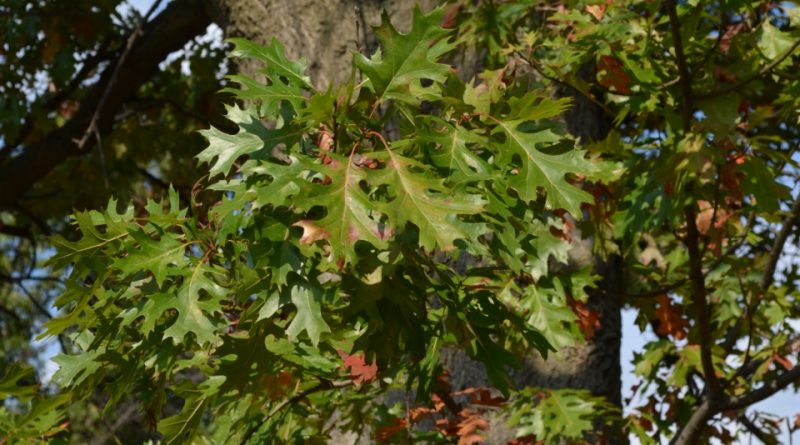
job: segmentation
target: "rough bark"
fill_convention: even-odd
[[[410,26],[414,4],[420,4],[426,11],[433,4],[434,0],[328,0],[324,1],[314,0],[206,0],[206,10],[224,30],[227,37],[244,37],[262,44],[268,44],[274,36],[286,47],[287,55],[292,59],[304,58],[308,61],[310,78],[319,88],[345,81],[350,77],[353,52],[359,49],[370,54],[377,48],[377,42],[369,27],[379,24],[382,11],[387,10],[394,25],[401,31],[407,30]],[[239,66],[240,71],[253,74],[255,66],[246,62]]]
[[[274,0],[208,0],[208,10],[229,36],[242,36],[264,44],[275,36],[285,45],[289,57],[308,59],[311,79],[320,87],[345,80],[349,77],[353,51],[359,48],[371,53],[377,45],[368,27],[379,23],[381,10],[386,8],[398,30],[408,29],[415,0],[386,1],[376,0],[330,0],[323,2],[308,0],[289,2]],[[591,294],[588,307],[599,312],[602,325],[592,341],[565,350],[545,361],[534,353],[526,359],[523,368],[512,374],[518,387],[531,386],[554,388],[575,388],[586,389],[597,395],[604,396],[617,405],[621,403],[621,378],[620,355],[621,328],[620,301],[622,293],[619,260],[600,261],[592,255],[591,239],[577,242],[571,253],[574,268],[594,263],[595,272],[603,277],[598,289]],[[574,107],[564,115],[568,130],[583,141],[601,140],[607,134],[609,125],[602,109],[578,93],[565,89],[560,94],[574,97]],[[468,386],[486,386],[488,381],[483,366],[456,352],[449,352],[442,357],[449,370],[453,388]],[[503,444],[511,434],[504,426],[503,419],[494,419],[488,440],[489,444]],[[610,444],[624,443],[623,439],[617,428],[607,432]],[[333,442],[340,443],[355,443],[356,435],[344,435]],[[239,69],[252,73],[253,66],[245,64]]]

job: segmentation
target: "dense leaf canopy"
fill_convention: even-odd
[[[234,38],[232,55],[259,63],[257,76],[232,75],[225,120],[200,132],[208,145],[195,157],[208,174],[200,185],[129,205],[111,199],[103,210],[78,211],[72,218],[74,231],[53,237],[47,268],[64,274],[55,317],[43,325],[41,337],[69,337],[69,350],[58,356],[52,395],[26,384],[33,370],[24,364],[9,365],[0,384],[0,426],[10,444],[70,439],[69,405],[101,396],[107,412],[133,396],[165,443],[314,443],[348,430],[382,443],[479,443],[503,417],[511,443],[601,443],[618,430],[645,443],[735,443],[745,430],[767,441],[780,434],[769,418],[746,412],[748,407],[800,382],[796,251],[800,205],[797,186],[798,106],[795,49],[800,46],[799,9],[760,2],[671,2],[452,2],[426,13],[415,9],[410,30],[401,34],[386,14],[374,31],[381,48],[372,55],[355,54],[350,82],[320,90],[306,74],[306,62],[289,59],[279,40],[265,46]],[[624,295],[614,296],[637,311],[637,324],[656,338],[634,357],[640,383],[625,415],[612,402],[578,389],[516,388],[510,375],[532,354],[547,360],[571,345],[590,340],[604,320],[586,306],[589,291],[601,281],[596,268],[571,265],[570,247],[587,239],[598,262],[617,260],[622,268]],[[440,356],[455,349],[485,366],[489,387],[451,388]],[[578,99],[602,108],[610,127],[602,139],[578,138],[568,115]],[[481,72],[472,76],[465,53],[480,54]]]

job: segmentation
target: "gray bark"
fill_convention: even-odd
[[[228,36],[242,36],[260,43],[268,43],[274,35],[285,45],[289,57],[308,59],[311,79],[320,87],[347,80],[351,71],[352,52],[361,49],[371,54],[377,44],[368,27],[379,24],[381,11],[387,9],[396,27],[402,31],[409,29],[414,0],[383,1],[379,0],[299,0],[295,1],[273,0],[205,0],[208,12],[223,28]],[[523,368],[512,373],[517,387],[575,388],[586,389],[616,404],[621,405],[621,372],[620,361],[622,281],[620,277],[620,262],[616,259],[601,261],[592,255],[590,239],[577,242],[571,256],[575,267],[594,263],[595,272],[603,277],[598,289],[591,293],[587,307],[600,313],[601,327],[591,341],[560,351],[558,355],[545,361],[535,353],[525,359]],[[602,109],[576,92],[565,90],[560,93],[574,97],[574,107],[564,115],[568,130],[583,141],[602,140],[608,132],[608,123]],[[488,386],[484,367],[455,352],[449,352],[442,357],[450,373],[453,389],[469,386]],[[494,419],[488,442],[500,444],[509,439],[510,432],[504,427],[502,419]],[[609,444],[624,443],[623,439],[617,428],[605,431]],[[341,437],[336,443],[353,443],[354,436]],[[245,64],[239,69],[252,73],[253,66]],[[435,1],[423,2],[423,10]]]
[[[310,79],[319,87],[323,87],[348,80],[351,71],[352,53],[360,49],[370,55],[377,47],[377,42],[369,27],[379,25],[382,11],[387,10],[395,27],[402,32],[410,29],[413,7],[418,2],[425,11],[436,2],[432,0],[323,0],[206,0],[205,6],[211,16],[224,30],[227,37],[244,37],[262,44],[268,44],[274,36],[286,47],[288,57],[295,59],[304,58],[308,61]],[[254,66],[246,63],[239,67],[244,72],[252,73]]]

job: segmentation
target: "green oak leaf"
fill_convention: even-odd
[[[796,40],[791,37],[790,33],[784,32],[771,24],[769,19],[763,21],[758,37],[758,47],[766,58],[770,60],[774,60],[781,56],[793,46]]]
[[[47,264],[57,268],[63,267],[71,263],[90,258],[104,250],[115,251],[120,240],[130,235],[125,225],[119,224],[107,225],[104,233],[96,224],[97,220],[90,212],[78,212],[73,216],[82,236],[78,241],[70,241],[60,236],[55,236],[51,241],[56,248],[56,254],[49,259]]]
[[[227,295],[226,289],[217,283],[214,277],[223,276],[222,272],[207,265],[200,261],[190,268],[184,268],[179,272],[183,280],[162,292],[150,294],[143,303],[120,314],[123,327],[140,317],[145,317],[138,329],[145,335],[153,331],[164,313],[170,310],[178,311],[174,321],[164,332],[164,337],[173,339],[175,344],[182,344],[187,333],[193,333],[198,344],[215,343],[218,339],[215,333],[217,324],[209,318],[210,314],[221,312],[221,302]]]
[[[423,164],[413,159],[400,155],[393,147],[373,155],[385,163],[385,167],[376,173],[376,183],[386,185],[392,199],[380,207],[395,227],[399,229],[410,223],[415,225],[419,230],[419,241],[421,246],[430,251],[438,247],[447,251],[453,248],[455,240],[460,239],[472,241],[485,232],[485,225],[476,223],[468,223],[459,219],[459,215],[475,215],[484,209],[485,203],[480,196],[449,188],[443,185],[443,180],[437,177]]]
[[[418,136],[421,142],[427,142],[426,147],[434,165],[449,172],[448,180],[458,183],[469,181],[489,179],[491,175],[491,168],[488,163],[475,153],[468,145],[486,146],[487,142],[485,138],[470,131],[462,126],[451,124],[441,119],[429,117],[430,125],[420,127]]]
[[[305,60],[295,61],[291,61],[286,57],[284,47],[277,39],[273,38],[270,44],[265,46],[240,38],[232,38],[228,41],[233,42],[235,46],[231,56],[243,58],[250,58],[258,60],[265,64],[264,73],[274,79],[281,76],[286,79],[289,85],[300,87],[311,90],[315,90],[309,77],[304,74],[307,68]]]
[[[294,317],[286,330],[287,335],[291,338],[296,338],[301,332],[305,331],[311,340],[312,344],[316,347],[318,345],[321,334],[326,332],[330,332],[330,328],[322,316],[321,309],[321,303],[323,291],[319,286],[309,282],[303,281],[297,281],[289,290],[292,304],[294,305],[297,311]]]
[[[317,171],[324,177],[329,179],[329,183],[307,183],[304,192],[292,202],[297,208],[308,211],[318,206],[324,207],[327,213],[323,218],[311,222],[322,230],[319,236],[330,244],[332,257],[336,259],[343,258],[348,262],[356,262],[355,244],[359,241],[366,241],[379,248],[386,248],[387,229],[379,222],[380,214],[376,211],[376,207],[362,187],[362,183],[368,182],[368,168],[355,164],[353,156],[345,157],[329,152],[330,163],[326,165],[307,163],[308,169]]]
[[[593,426],[592,421],[599,413],[598,407],[593,398],[582,391],[565,389],[563,390],[544,390],[543,395],[538,397],[538,403],[534,406],[529,406],[525,409],[517,409],[518,414],[510,418],[509,423],[516,426],[516,437],[522,437],[531,435],[548,443],[557,443],[561,440],[568,439],[581,439],[586,431],[592,430]]]
[[[161,285],[169,274],[168,267],[173,266],[179,269],[186,264],[185,251],[188,244],[180,240],[177,234],[166,232],[160,233],[160,239],[155,240],[141,229],[130,230],[130,236],[137,244],[128,246],[128,255],[116,261],[114,265],[127,275],[132,275],[148,269],[153,275],[157,283]]]
[[[270,85],[265,85],[262,83],[241,75],[230,75],[229,78],[233,81],[247,88],[245,91],[239,88],[226,88],[221,91],[233,93],[240,99],[248,101],[259,101],[261,105],[260,115],[265,116],[269,116],[276,115],[280,109],[281,103],[285,101],[292,105],[296,113],[300,113],[308,99],[304,94],[304,90],[293,84],[286,84],[276,77],[270,78]]]
[[[438,97],[439,85],[445,80],[450,69],[448,65],[435,62],[445,53],[456,47],[445,39],[449,32],[439,26],[445,11],[441,7],[425,15],[417,6],[413,13],[412,28],[408,34],[400,34],[391,23],[388,14],[384,12],[381,25],[373,29],[384,51],[378,51],[369,59],[358,53],[355,57],[355,65],[369,80],[372,89],[378,97],[378,103],[388,100],[395,100],[411,104],[418,104],[422,99]],[[434,82],[426,88],[421,84],[422,79]]]
[[[267,128],[252,111],[244,111],[236,105],[227,109],[227,118],[239,126],[239,130],[236,134],[230,135],[214,127],[199,132],[208,140],[209,146],[196,156],[199,161],[210,165],[209,177],[213,177],[219,174],[228,175],[235,161],[245,155],[250,155],[260,151],[260,157],[264,159],[271,157],[271,150],[280,144],[290,146],[297,142],[305,130],[289,125],[274,129]]]
[[[93,350],[74,355],[60,354],[52,360],[59,365],[58,371],[54,374],[53,379],[63,385],[77,385],[100,369],[102,362],[98,360],[103,351],[99,350]]]
[[[569,307],[564,296],[564,290],[559,285],[555,289],[538,283],[521,288],[511,282],[497,295],[500,299],[523,315],[527,324],[544,336],[548,343],[557,350],[563,347],[572,346],[579,334],[575,329],[576,316]]]
[[[547,225],[538,220],[534,220],[532,224],[533,232],[537,234],[531,244],[535,251],[535,259],[531,259],[527,266],[529,272],[536,282],[543,276],[547,275],[549,268],[550,258],[565,265],[569,259],[569,252],[571,245],[567,241],[552,234],[549,227],[555,227],[560,229],[563,224],[558,224],[556,220],[551,219]]]
[[[517,172],[507,176],[508,185],[517,191],[522,200],[530,202],[538,199],[538,188],[543,189],[546,195],[546,203],[553,209],[563,208],[576,218],[582,217],[581,204],[593,202],[592,195],[567,181],[566,174],[580,174],[593,177],[597,172],[597,167],[585,156],[585,151],[575,148],[562,153],[547,153],[541,150],[562,141],[564,139],[549,129],[540,130],[532,132],[523,131],[522,125],[531,120],[526,116],[511,120],[499,120],[493,134],[504,134],[505,141],[501,143],[495,142],[501,158],[501,162],[509,164],[513,162],[515,157],[519,157],[520,166]]]

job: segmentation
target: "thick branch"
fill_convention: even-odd
[[[790,385],[796,382],[800,379],[800,364],[757,389],[739,396],[733,396],[726,399],[718,411],[741,409],[761,401],[771,396]]]
[[[701,361],[704,377],[712,399],[716,399],[721,395],[722,390],[713,365],[711,348],[714,344],[711,333],[710,311],[707,303],[705,279],[702,268],[702,255],[699,248],[700,238],[696,223],[696,213],[692,204],[685,211],[687,227],[687,235],[686,244],[689,255],[689,273],[692,291],[692,301],[695,307],[697,324],[699,332],[699,339],[701,350]]]
[[[800,364],[758,388],[740,396],[732,396],[712,401],[705,397],[695,409],[687,423],[680,428],[678,433],[670,445],[692,445],[698,443],[698,439],[703,432],[703,428],[711,417],[724,411],[743,409],[768,398],[792,384],[800,380]],[[787,346],[794,351],[798,346],[798,342],[796,341]],[[754,369],[753,362],[744,366]]]
[[[692,104],[691,77],[687,62],[683,48],[683,44],[681,36],[679,19],[675,0],[668,0],[666,2],[676,59],[679,71],[679,81],[681,88],[682,96],[682,116],[684,133],[688,133],[690,129],[692,113]]]
[[[671,445],[693,445],[698,443],[698,439],[703,430],[707,419],[714,415],[710,402],[707,400],[703,400],[703,402],[696,408],[688,422],[681,428],[675,438],[671,441]]]
[[[23,152],[0,166],[0,207],[12,206],[37,182],[44,178],[52,169],[70,157],[80,155],[89,151],[79,149],[75,141],[83,136],[97,110],[96,128],[100,134],[106,134],[111,130],[114,116],[126,100],[134,95],[141,86],[157,72],[159,63],[170,53],[182,48],[185,43],[205,30],[211,22],[203,9],[190,0],[176,0],[168,5],[160,15],[143,27],[142,35],[133,46],[128,56],[118,69],[116,65],[109,67],[81,104],[78,112],[66,125],[50,133],[39,143],[25,147]],[[94,143],[90,139],[85,149]],[[112,83],[113,74],[117,70],[116,78]]]
[[[32,234],[29,229],[22,227],[5,225],[0,220],[0,234],[8,235],[23,238],[32,238]]]

